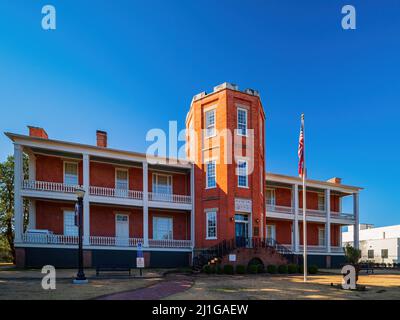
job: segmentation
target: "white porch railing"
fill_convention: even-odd
[[[183,195],[160,193],[149,192],[149,200],[152,201],[170,202],[175,203],[187,204],[191,204],[191,196]]]
[[[292,207],[283,206],[273,205],[269,204],[268,206],[267,204],[267,212],[285,213],[289,214],[293,214],[294,212],[294,208]]]
[[[141,191],[131,190],[127,190],[111,188],[92,186],[90,186],[89,191],[90,195],[107,197],[124,198],[135,199],[139,200],[143,199],[143,192]]]
[[[307,251],[312,252],[327,252],[327,248],[326,246],[312,245],[307,245]],[[300,245],[299,248],[300,251],[303,251],[303,245]]]
[[[164,240],[149,239],[149,245],[150,247],[169,248],[190,248],[192,244],[191,240],[172,240],[162,239]]]
[[[22,188],[26,190],[44,191],[55,192],[70,193],[74,193],[77,188],[82,188],[82,186],[78,185],[70,185],[61,183],[53,182],[42,181],[28,180],[24,180],[22,183]]]
[[[326,211],[322,210],[308,209],[306,209],[306,215],[309,216],[322,217],[326,217]],[[299,210],[299,214],[301,212],[302,214],[302,208],[300,208]]]
[[[27,243],[40,244],[58,244],[65,245],[78,244],[78,236],[60,235],[50,234],[46,234],[24,233],[22,237],[23,242]]]
[[[352,213],[336,212],[331,212],[331,218],[336,218],[348,220],[354,220],[355,218],[354,214]]]
[[[89,241],[90,239],[90,245],[97,246],[120,246],[137,247],[137,246],[139,242],[143,243],[143,239],[141,238],[122,238],[114,237],[94,236],[90,236]]]
[[[344,247],[338,246],[331,246],[331,252],[336,253],[344,253]]]
[[[23,233],[22,238],[23,243],[38,244],[70,245],[78,245],[78,236],[58,235],[53,234],[31,233]],[[91,246],[99,246],[122,247],[136,247],[140,241],[143,245],[143,238],[120,238],[116,237],[94,236],[89,236],[89,242]],[[191,240],[161,240],[149,239],[149,247],[156,248],[191,248],[192,244]]]

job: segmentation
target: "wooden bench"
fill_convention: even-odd
[[[361,272],[362,270],[367,272],[367,274],[372,273],[370,274],[374,274],[374,269],[372,264],[367,263],[363,263],[359,265],[360,269]]]
[[[122,272],[126,271],[130,274],[128,275],[131,276],[131,267],[127,265],[100,265],[96,266],[96,276],[99,276],[99,274],[101,271],[108,272]]]

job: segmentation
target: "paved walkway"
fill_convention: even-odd
[[[183,292],[190,288],[193,284],[193,279],[189,277],[185,276],[177,276],[176,278],[168,280],[162,281],[161,282],[151,286],[130,291],[122,292],[104,296],[97,298],[99,300],[156,300],[164,298],[174,294]]]

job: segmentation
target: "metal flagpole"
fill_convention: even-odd
[[[307,280],[307,234],[306,213],[306,172],[305,151],[305,140],[304,119],[304,114],[302,114],[301,117],[301,123],[303,134],[303,161],[302,182],[302,186],[303,190],[302,194],[303,198],[303,260],[304,278],[304,282],[308,281]]]

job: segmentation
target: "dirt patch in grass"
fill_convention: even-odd
[[[240,300],[255,299],[267,299],[271,300],[282,299],[336,299],[340,300],[349,299],[400,299],[400,274],[360,275],[358,284],[367,286],[367,291],[351,291],[343,290],[331,286],[331,283],[336,284],[341,284],[342,275],[328,275],[324,274],[320,275],[309,276],[308,283],[303,283],[303,277],[299,275],[293,276],[248,275],[240,276],[234,276],[200,275],[195,278],[195,284],[188,290],[183,293],[177,294],[169,297],[166,299],[191,299],[195,300],[234,299]]]

